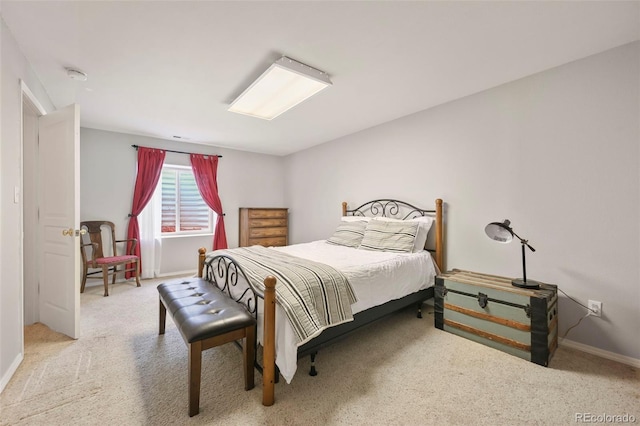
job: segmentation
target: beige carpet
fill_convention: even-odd
[[[632,415],[640,423],[640,374],[637,369],[565,348],[557,351],[548,369],[434,328],[431,308],[423,320],[416,319],[413,308],[397,313],[319,353],[316,363],[320,375],[313,377],[308,376],[309,358],[299,360],[299,371],[290,386],[281,381],[276,387],[276,404],[270,408],[261,406],[261,375],[256,373],[256,388],[246,393],[243,388],[240,351],[231,344],[204,352],[200,414],[190,419],[187,413],[187,349],[170,318],[165,336],[157,336],[158,306],[156,281],[144,281],[140,289],[129,283],[116,284],[105,299],[101,287],[89,287],[82,296],[82,336],[77,342],[37,324],[25,328],[25,359],[0,397],[0,425],[154,425],[209,424],[232,425],[384,425],[447,424],[460,425],[575,424],[576,412],[594,415]]]

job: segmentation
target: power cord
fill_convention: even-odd
[[[589,315],[592,313],[596,313],[598,312],[588,307],[574,299],[562,290],[559,287],[558,290],[562,293],[568,298],[577,304],[583,307],[589,311],[588,313]]]
[[[562,343],[568,334],[570,330],[571,330],[579,325],[583,319],[593,314],[597,313],[598,312],[594,310],[577,301],[562,290],[559,287],[558,290],[562,293],[569,299],[575,303],[585,308],[588,312],[584,316],[579,319],[577,323],[567,329],[564,334],[560,337],[560,343]]]

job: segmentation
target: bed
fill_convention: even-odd
[[[443,267],[443,228],[442,199],[436,200],[434,209],[422,209],[402,201],[390,199],[377,199],[351,209],[343,202],[341,220],[334,234],[327,239],[282,247],[263,248],[258,246],[209,252],[200,248],[198,275],[213,283],[255,315],[258,322],[257,343],[263,346],[263,366],[256,365],[263,374],[263,405],[273,404],[274,384],[280,374],[289,383],[297,371],[297,359],[311,355],[311,375],[315,375],[315,356],[319,350],[365,325],[407,306],[415,305],[420,318],[422,302],[432,297],[435,277]],[[313,285],[306,282],[321,275],[321,290],[305,291]],[[303,280],[302,284],[289,282],[291,275]],[[340,282],[341,276],[346,280],[346,287]],[[276,281],[277,294],[271,286]]]

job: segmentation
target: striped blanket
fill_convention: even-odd
[[[259,246],[253,246],[233,249],[218,250],[209,254],[205,262],[208,268],[215,256],[224,255],[232,257],[245,273],[251,284],[261,296],[265,293],[263,279],[272,274],[276,279],[276,300],[284,310],[297,337],[299,346],[320,334],[326,328],[353,320],[351,306],[357,299],[347,279],[342,273],[327,265],[290,255],[271,249]]]

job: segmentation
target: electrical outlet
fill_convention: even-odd
[[[590,310],[590,315],[598,317],[602,317],[602,302],[598,301],[590,300],[588,300],[588,307]]]

